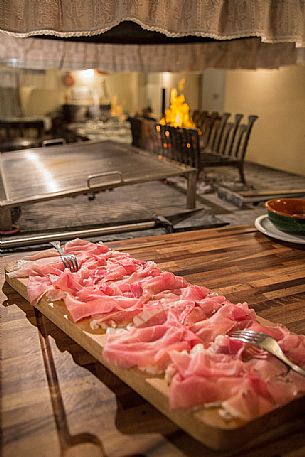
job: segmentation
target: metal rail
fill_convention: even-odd
[[[47,243],[52,240],[68,240],[79,237],[86,237],[122,233],[130,231],[148,229],[156,227],[156,221],[146,221],[148,222],[132,223],[108,227],[103,227],[97,228],[76,230],[40,235],[36,235],[25,237],[20,237],[8,240],[0,241],[0,249],[8,249],[26,246],[34,246],[34,245]]]

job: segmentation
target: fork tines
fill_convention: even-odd
[[[61,256],[64,267],[70,269],[71,272],[77,272],[79,268],[76,256],[72,255],[63,255],[65,256]]]
[[[265,333],[257,332],[252,330],[248,330],[244,329],[246,330],[234,331],[230,336],[231,338],[240,340],[247,343],[251,343],[253,344],[261,342],[262,340],[268,336],[269,335],[263,334]]]
[[[50,241],[50,243],[56,250],[59,254],[65,268],[67,268],[72,272],[77,272],[79,268],[77,258],[74,254],[65,254],[64,250],[61,248],[61,244],[60,241],[56,240],[54,241]]]

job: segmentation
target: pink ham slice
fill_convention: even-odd
[[[51,288],[52,284],[51,280],[49,276],[30,276],[28,282],[28,284],[27,289],[30,303],[34,303],[32,304],[38,303],[42,296]]]
[[[174,364],[176,369],[184,378],[194,375],[213,378],[224,377],[235,377],[245,372],[244,363],[242,362],[238,353],[234,356],[230,354],[212,353],[207,350],[203,349],[192,354],[185,354],[175,353],[171,354],[171,359]]]
[[[54,267],[49,267],[48,270],[49,273],[44,276],[30,276],[28,282],[28,290],[30,302],[34,304],[38,302],[41,297],[45,294],[50,301],[61,299],[68,293],[76,295],[76,293],[81,294],[82,290],[86,289],[86,295],[88,298],[88,290],[93,283],[87,270],[81,269],[76,273],[74,275],[70,270],[66,269],[62,271]],[[107,293],[112,292],[112,289],[108,287]]]
[[[245,373],[243,364],[238,355],[234,356],[227,354],[217,354],[204,350],[190,354],[171,352],[170,357],[173,365],[171,367],[172,373],[174,366],[175,373],[170,384],[170,406],[173,408],[190,408],[207,403],[222,401],[236,394],[240,388],[242,377]]]
[[[166,290],[171,290],[180,289],[186,287],[188,284],[184,278],[176,276],[170,272],[161,272],[158,276],[150,278],[144,278],[140,283],[143,289],[144,295],[152,296]]]
[[[230,355],[241,357],[241,355],[244,349],[244,345],[242,342],[232,339],[227,335],[218,335],[208,348],[209,352],[215,353],[218,354],[232,354]]]
[[[121,288],[119,287],[126,285],[124,284],[129,284],[138,283],[145,278],[151,278],[156,277],[160,275],[161,271],[156,265],[154,262],[150,261],[140,264],[136,272],[131,274],[131,275],[121,280],[112,282],[113,286],[114,287],[116,287]]]
[[[77,273],[71,273],[68,269],[64,270],[59,256],[53,257],[46,257],[42,255],[36,255],[35,260],[22,262],[17,272],[11,276],[26,276],[31,274],[28,285],[29,291],[29,297],[32,303],[36,303],[45,293],[49,300],[64,299],[68,303],[74,303],[73,307],[68,307],[74,320],[78,320],[84,317],[100,315],[101,321],[108,321],[105,312],[111,313],[110,320],[117,319],[119,323],[130,321],[134,315],[141,311],[141,304],[143,300],[139,300],[143,294],[141,283],[126,283],[122,282],[117,286],[119,280],[128,278],[137,273],[141,281],[153,278],[151,274],[156,275],[160,273],[153,262],[144,262],[133,258],[127,254],[109,250],[107,247],[80,240],[66,243],[65,252],[76,253],[81,267]],[[153,284],[163,290],[164,278],[161,278]],[[172,277],[172,282],[175,288],[176,283],[181,283],[181,278]]]
[[[219,388],[213,379],[204,378],[194,375],[190,378],[182,379],[179,375],[175,375],[172,380],[170,387],[170,395],[169,400],[170,408],[174,409],[183,408],[192,408],[199,405],[203,405],[206,403],[211,403],[217,401],[219,397]]]
[[[276,407],[272,401],[260,396],[250,387],[247,389],[238,389],[238,392],[223,402],[223,408],[230,413],[233,417],[237,417],[241,418],[245,420],[250,420],[261,415],[265,414],[269,412]]]
[[[170,386],[170,406],[173,408],[190,408],[207,403],[219,402],[223,402],[223,407],[233,415],[245,419],[250,419],[267,412],[274,408],[274,399],[270,393],[268,384],[257,375],[248,371],[247,366],[240,358],[238,352],[234,357],[230,354],[218,354],[212,353],[207,350],[203,350],[193,354],[173,353],[170,355],[176,372],[173,377]]]
[[[52,256],[50,257],[43,257],[38,259],[34,261],[28,260],[21,260],[17,263],[16,268],[12,271],[7,274],[11,278],[24,278],[32,276],[39,276],[43,277],[49,273],[53,274],[57,274],[65,269],[59,256]]]
[[[83,318],[96,315],[97,314],[104,314],[112,312],[115,310],[124,311],[128,312],[132,310],[141,310],[142,306],[142,298],[130,298],[122,296],[116,296],[102,295],[94,299],[86,301],[81,301],[76,298],[68,293],[63,299],[72,318],[74,322],[76,322]]]
[[[284,326],[270,326],[264,325],[256,321],[253,321],[248,327],[247,329],[253,330],[255,331],[264,333],[272,337],[277,340],[281,340],[288,331]]]
[[[281,348],[288,358],[301,367],[305,368],[305,335],[298,335],[287,332],[284,336],[279,342]]]
[[[206,298],[209,293],[211,292],[208,288],[200,286],[193,285],[189,285],[187,286],[181,290],[181,294],[180,298],[186,300],[197,302]]]
[[[58,257],[58,253],[54,248],[50,248],[43,251],[40,251],[23,257],[23,260],[27,260],[34,261],[44,258],[53,257]]]
[[[264,359],[258,358],[254,358],[250,359],[247,363],[247,369],[252,372],[254,372],[262,378],[263,380],[268,381],[273,379],[282,377],[286,375],[288,371],[286,365],[270,354],[266,354]]]
[[[96,329],[101,328],[107,329],[109,327],[125,327],[131,323],[133,319],[140,311],[138,308],[133,308],[131,307],[123,310],[119,310],[115,309],[111,312],[104,314],[97,314],[91,317],[90,321],[90,325],[92,329]]]
[[[227,336],[219,337],[207,350],[202,348],[198,351],[188,354],[174,352],[170,354],[172,363],[168,369],[171,377],[170,388],[170,404],[172,408],[190,408],[212,402],[221,402],[224,409],[233,416],[248,420],[264,414],[275,408],[285,404],[292,400],[305,391],[305,378],[297,373],[289,372],[284,364],[272,356],[268,354],[265,360],[255,359],[245,362],[241,358],[243,344],[237,341],[237,346],[231,346],[231,339]]]
[[[250,322],[254,321],[256,316],[254,310],[250,310],[246,303],[235,305],[227,300],[224,303],[213,316],[208,319],[194,323],[191,329],[193,331],[201,338],[204,343],[208,344],[214,341],[217,336],[226,334],[232,330],[240,327],[240,325],[243,321]]]
[[[223,306],[223,304],[227,303],[227,299],[223,296],[213,295],[212,296],[208,296],[205,298],[197,302],[197,303],[200,307],[204,313],[205,317],[205,318],[209,318]]]
[[[159,302],[155,300],[151,300],[143,304],[143,308],[140,314],[135,317],[133,321],[136,327],[146,327],[156,325],[160,325],[167,321],[169,313],[175,316],[178,321],[182,324],[185,324],[185,320],[194,309],[195,303],[191,301],[185,300],[179,300],[176,295],[176,299],[172,299],[166,300],[166,298],[162,298],[165,301]]]
[[[114,320],[117,316],[121,323],[123,316],[116,311],[125,311],[129,313],[129,316],[133,316],[141,311],[143,305],[154,291],[159,291],[165,288],[177,288],[186,282],[182,278],[176,277],[170,273],[162,274],[161,272],[160,277],[144,279],[133,288],[129,288],[131,294],[124,295],[124,292],[121,291],[121,295],[116,296],[96,293],[94,297],[90,296],[89,300],[84,297],[82,301],[79,298],[80,293],[77,288],[72,288],[77,290],[76,295],[71,293],[71,290],[66,290],[68,294],[64,301],[73,320],[77,321],[85,317],[92,316],[99,314],[112,313],[109,319]],[[132,296],[132,290],[136,291],[136,296]],[[143,295],[139,297],[139,292],[143,290]],[[102,321],[109,320],[102,318]],[[67,285],[65,281],[64,287]],[[166,281],[167,277],[170,280]]]
[[[77,255],[78,253],[82,254],[82,255],[86,253],[88,258],[89,257],[93,255],[98,255],[107,253],[110,250],[107,246],[102,243],[96,244],[86,240],[79,239],[76,239],[69,241],[65,244],[64,249],[65,253],[71,253]]]
[[[202,305],[202,301],[207,301],[214,302],[213,306],[209,305],[209,310],[212,315],[212,310],[216,310],[221,306],[221,302],[225,300],[223,296],[220,301],[216,299],[219,297],[205,298],[210,291],[204,287],[188,285],[186,287],[181,289],[167,290],[154,295],[152,300],[150,300],[143,305],[143,310],[134,320],[135,325],[138,327],[149,326],[163,323],[167,320],[168,312],[174,313],[179,321],[188,327],[199,320],[204,320],[207,316],[206,311]],[[201,306],[197,306],[197,300],[200,305]]]
[[[50,249],[27,256],[21,261],[17,262],[16,269],[10,273],[9,272],[10,277],[27,277],[36,275],[41,276],[49,273],[53,273],[52,268],[56,268],[62,271],[64,268],[61,259],[55,249]],[[78,239],[68,242],[64,247],[64,251],[67,253],[80,254],[82,258],[78,258],[81,264],[82,260],[92,257],[92,255],[98,255],[107,253],[110,249],[104,245],[97,245],[88,241]]]
[[[127,368],[136,367],[143,369],[155,368],[159,370],[164,370],[169,361],[169,355],[171,351],[177,351],[190,350],[193,346],[199,342],[199,338],[178,322],[174,316],[169,315],[168,321],[164,324],[141,328],[131,328],[129,331],[123,330],[108,336],[104,348],[103,354],[106,360],[113,364],[122,368]]]

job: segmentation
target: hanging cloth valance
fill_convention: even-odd
[[[0,33],[0,63],[16,67],[37,69],[60,68],[69,70],[78,69],[95,68],[109,72],[126,72],[130,71],[145,72],[158,72],[167,71],[171,72],[188,71],[194,71],[201,72],[208,68],[233,69],[277,68],[281,66],[305,63],[305,48],[296,48],[293,43],[281,43],[271,44],[263,43],[257,38],[238,40],[204,43],[165,45],[128,45],[100,44],[32,38],[16,38]]]
[[[299,46],[305,46],[305,0],[144,0],[30,0],[1,0],[0,5],[0,30],[12,35],[25,37],[44,34],[54,35],[62,37],[81,36],[88,36],[103,33],[124,21],[134,21],[145,29],[156,31],[172,37],[192,35],[223,40],[255,36],[266,42],[292,42]]]

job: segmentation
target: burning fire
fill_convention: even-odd
[[[165,118],[160,119],[160,124],[165,125],[170,125],[175,127],[194,128],[196,127],[192,120],[189,113],[190,109],[189,105],[186,102],[185,97],[181,92],[179,96],[176,88],[171,90],[170,107],[165,110]],[[180,80],[178,86],[181,91],[184,85],[185,80]]]

